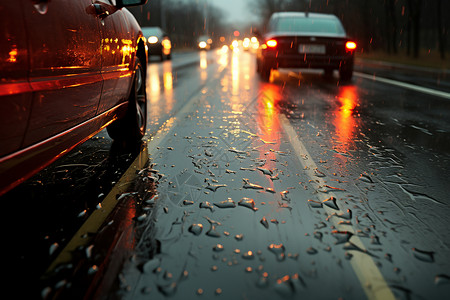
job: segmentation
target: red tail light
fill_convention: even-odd
[[[347,41],[346,44],[346,50],[347,50],[351,51],[356,49],[357,46],[355,42],[351,41]]]
[[[277,46],[277,41],[273,39],[271,39],[267,41],[266,44],[269,48],[273,48]]]

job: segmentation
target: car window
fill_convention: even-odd
[[[144,28],[146,27],[142,28],[142,29],[144,36],[162,36],[163,34],[163,33],[160,28],[154,27],[156,28]]]
[[[305,18],[291,17],[287,17],[285,18],[280,18],[274,25],[273,31],[292,32],[298,32],[321,33],[325,33],[346,34],[341,24],[338,20],[330,19]]]

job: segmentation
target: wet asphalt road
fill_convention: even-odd
[[[128,233],[117,238],[126,240],[107,254],[124,253],[112,263],[102,265],[99,272],[89,272],[88,281],[95,281],[89,292],[89,297],[131,299],[209,299],[213,298],[235,299],[445,299],[450,291],[450,232],[448,228],[450,208],[448,179],[450,174],[450,122],[449,75],[429,73],[425,70],[396,69],[375,63],[359,62],[352,83],[341,84],[336,74],[330,80],[316,72],[298,73],[288,69],[273,73],[270,83],[261,82],[256,73],[255,57],[251,52],[215,51],[177,54],[171,61],[149,63],[147,82],[149,105],[148,137],[143,148],[150,164],[139,175],[133,193],[120,198],[120,210],[130,211],[114,216],[127,220],[115,229]],[[102,133],[71,154],[105,152],[91,167],[99,165],[105,184],[95,185],[81,206],[74,209],[79,224],[88,218],[78,214],[101,201],[115,183],[135,156],[115,153],[107,134]],[[87,163],[85,157],[78,161],[70,160],[54,167],[59,173],[72,168]],[[378,81],[378,77],[429,88],[421,91],[393,83]],[[71,279],[60,279],[49,290],[71,289]],[[47,252],[61,229],[45,235]],[[71,180],[71,188],[88,175],[82,174]],[[71,237],[64,237],[57,241],[62,245]],[[442,95],[430,94],[430,90],[448,93]],[[48,208],[58,201],[48,200]],[[375,80],[363,74],[376,74]],[[47,215],[56,214],[51,207]]]
[[[255,60],[250,52],[202,52],[197,70],[178,71],[174,82],[169,62],[151,66],[160,70],[159,82],[150,75],[148,84],[155,117],[165,113],[170,116],[161,136],[149,142],[150,174],[158,174],[157,197],[144,199],[137,223],[138,240],[132,260],[127,262],[122,270],[119,294],[123,299],[209,298],[215,295],[227,299],[266,299],[289,298],[322,299],[443,299],[450,290],[449,232],[447,226],[450,209],[448,201],[450,109],[449,99],[364,78],[358,72],[351,84],[340,84],[338,78],[324,79],[321,74],[300,74],[285,70],[273,74],[270,83],[261,83],[255,72]],[[449,85],[441,77],[411,75],[411,70],[393,72],[361,64],[357,71],[372,74],[385,73],[387,78],[400,80],[410,73],[410,83],[447,92]],[[201,83],[199,90],[191,96],[190,81]]]

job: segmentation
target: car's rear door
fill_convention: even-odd
[[[30,84],[33,91],[33,100],[31,114],[27,132],[24,142],[24,146],[30,145],[62,132],[95,116],[98,106],[102,87],[101,66],[101,38],[99,21],[91,0],[19,0],[23,6],[26,31],[28,35],[29,55]]]
[[[32,95],[31,89],[28,80],[28,68],[29,64],[28,57],[27,36],[25,28],[21,1],[3,1],[0,5],[0,157],[7,155],[18,150],[21,146],[27,125],[30,111]]]

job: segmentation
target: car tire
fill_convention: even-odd
[[[340,80],[343,81],[350,81],[352,79],[353,73],[353,67],[348,67],[350,68],[342,68],[339,70]]]
[[[260,67],[260,73],[259,71],[260,76],[263,81],[268,82],[270,79],[271,71],[271,67],[266,65],[264,62],[261,62]]]
[[[136,57],[136,61],[135,65],[133,83],[128,100],[128,108],[126,114],[123,118],[117,120],[107,127],[108,134],[112,139],[125,141],[136,142],[141,140],[145,134],[146,129],[147,117],[146,77],[144,69],[140,62],[139,58]]]

